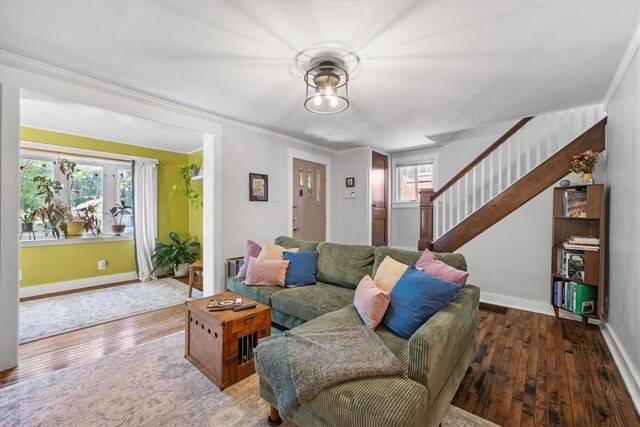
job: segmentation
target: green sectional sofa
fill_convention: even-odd
[[[375,331],[406,368],[404,376],[370,378],[345,382],[325,389],[309,403],[300,407],[293,415],[291,421],[301,426],[437,426],[444,415],[472,359],[476,346],[477,315],[480,290],[476,286],[466,285],[449,305],[432,317],[408,340],[397,336],[382,324]],[[307,242],[281,236],[274,242],[287,248],[299,248],[303,250],[315,250],[319,253],[316,285],[293,288],[247,286],[235,278],[227,278],[228,290],[271,306],[273,323],[298,331],[324,329],[341,326],[354,326],[363,324],[353,304],[354,291],[362,277],[368,274],[373,277],[384,257],[389,256],[402,263],[417,262],[422,252],[407,251],[384,247]],[[462,254],[436,254],[438,259],[458,269],[466,270],[466,263]],[[275,396],[268,383],[261,378],[259,394],[273,406],[277,406]]]

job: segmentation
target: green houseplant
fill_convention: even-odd
[[[85,232],[91,232],[94,236],[102,234],[101,224],[102,226],[102,221],[98,218],[95,205],[90,204],[85,207],[79,209],[72,214],[74,221],[82,223],[82,230]]]
[[[34,218],[36,217],[37,211],[35,210],[29,210],[25,212],[22,212],[20,216],[21,226],[21,231],[29,233],[29,232],[33,232]]]
[[[123,216],[126,215],[130,215],[132,207],[127,205],[123,199],[119,204],[117,204],[108,210],[110,217],[110,221],[112,222],[111,229],[112,232],[117,235],[121,235],[125,230],[126,226],[122,224]]]
[[[187,200],[190,206],[197,209],[203,206],[200,193],[199,193],[192,188],[191,180],[193,176],[193,171],[198,169],[197,165],[193,164],[187,165],[178,165],[178,179],[179,183],[172,186],[171,197],[176,193],[182,194]]]
[[[176,277],[182,277],[188,275],[189,265],[198,259],[199,254],[199,250],[201,246],[199,242],[195,241],[195,237],[190,237],[182,241],[176,232],[169,233],[170,243],[166,244],[160,242],[156,244],[154,252],[152,256],[152,260],[154,264],[154,272],[161,268],[169,271],[173,270]]]
[[[36,215],[40,216],[45,225],[45,229],[51,232],[54,237],[59,239],[62,232],[67,237],[67,230],[66,221],[69,220],[70,214],[68,209],[57,197],[62,187],[60,182],[45,176],[35,176],[32,181],[36,184],[37,195],[44,195],[44,204],[36,210]]]

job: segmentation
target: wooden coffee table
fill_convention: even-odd
[[[255,308],[237,312],[230,310],[208,312],[207,305],[210,300],[216,298],[242,298],[242,304],[256,302],[231,292],[226,292],[212,296],[186,302],[186,316],[185,357],[216,385],[221,390],[255,373],[253,350],[258,343],[259,339],[269,336],[271,328],[271,310],[269,306],[258,303]]]

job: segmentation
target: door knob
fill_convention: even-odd
[[[372,207],[375,208],[376,206],[376,204],[372,204]]]
[[[295,226],[294,228],[293,226],[293,231],[295,232],[300,230],[300,227],[299,226]]]

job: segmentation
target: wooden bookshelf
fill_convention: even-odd
[[[604,291],[605,211],[604,184],[592,184],[590,185],[575,185],[567,187],[555,187],[553,195],[553,239],[551,267],[550,301],[554,309],[555,315],[559,317],[560,310],[572,311],[556,305],[554,299],[554,290],[555,282],[560,281],[565,283],[572,282],[583,285],[593,286],[596,291],[595,313],[582,315],[582,322],[586,324],[589,318],[600,318],[604,305]],[[559,269],[559,254],[567,253],[582,256],[584,277],[580,279],[574,275],[570,277],[565,276]],[[565,216],[565,206],[566,202],[565,195],[566,190],[586,192],[586,202],[583,209],[584,215],[577,217]],[[572,236],[591,236],[599,238],[599,251],[593,251],[574,249],[565,249],[562,244],[568,240]]]

